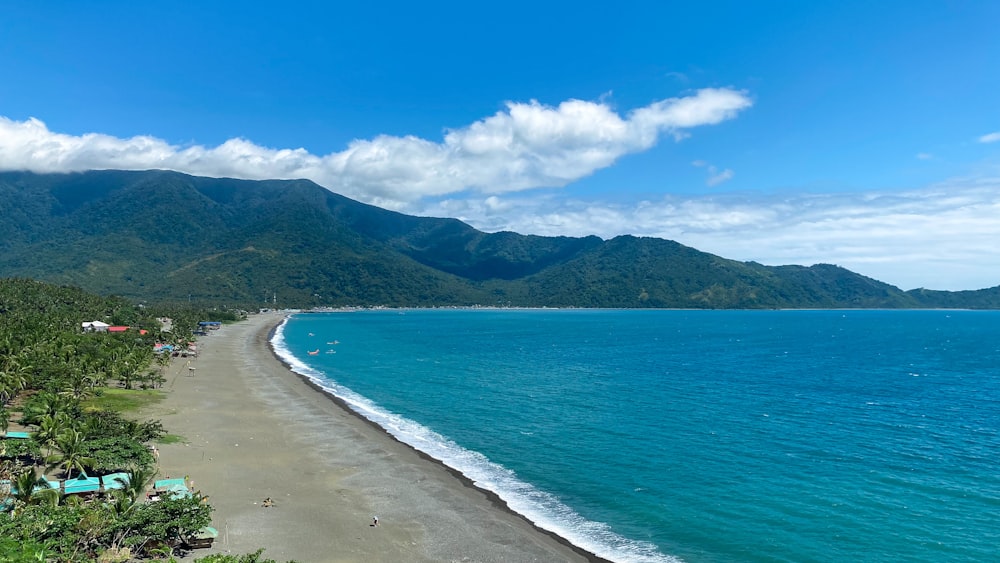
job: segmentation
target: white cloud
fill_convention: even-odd
[[[771,195],[725,194],[683,198],[673,196],[626,205],[558,198],[551,194],[514,194],[491,198],[488,203],[478,199],[450,199],[416,211],[419,215],[456,216],[485,231],[508,230],[527,234],[584,236],[594,234],[606,238],[624,234],[665,238],[728,258],[772,265],[833,263],[904,289],[919,287],[954,290],[1000,286],[1000,204],[1000,179],[960,180],[905,193],[807,194],[783,197]]]
[[[0,116],[0,169],[60,172],[93,169],[169,169],[205,176],[248,178],[308,178],[337,192],[376,205],[422,215],[458,217],[485,231],[509,230],[526,234],[612,237],[621,234],[667,238],[723,257],[772,264],[833,263],[904,288],[969,289],[1000,285],[1000,179],[961,180],[905,193],[806,194],[786,197],[718,194],[684,198],[673,196],[629,204],[574,200],[552,191],[516,192],[539,187],[560,187],[613,164],[619,157],[651,148],[664,134],[680,140],[690,128],[730,120],[753,103],[744,92],[707,88],[685,97],[663,100],[621,115],[605,102],[569,100],[555,106],[510,102],[504,110],[459,129],[446,131],[440,142],[413,137],[382,136],[353,142],[342,151],[320,156],[301,149],[269,149],[243,139],[232,139],[216,147],[179,147],[148,135],[124,139],[101,134],[69,135],[51,131],[39,120],[14,121]],[[700,159],[690,164],[706,170],[706,184],[712,187],[732,178],[733,172]],[[999,131],[978,138],[983,143],[1000,141]]]
[[[733,178],[735,174],[731,169],[726,169],[719,171],[717,167],[703,160],[694,160],[691,164],[696,167],[701,167],[706,168],[708,175],[706,182],[706,186],[713,187],[729,180]]]
[[[921,152],[922,153],[917,153],[916,158],[920,160],[931,160],[933,157],[933,155],[929,153]]]
[[[323,156],[314,155],[303,149],[276,149],[263,147],[243,139],[232,139],[214,148],[197,145],[183,149],[149,135],[123,139],[101,134],[67,135],[50,131],[42,121],[33,118],[20,122],[0,117],[0,169],[63,172],[96,169],[167,169],[205,176],[253,179],[280,178],[308,178],[341,194],[396,210],[422,198],[474,190],[489,195],[540,187],[560,187],[613,164],[620,156],[649,149],[665,134],[679,140],[688,134],[686,130],[731,119],[753,104],[746,93],[729,89],[701,89],[688,96],[662,100],[621,115],[605,102],[567,100],[554,107],[537,103],[507,102],[506,109],[463,128],[446,131],[442,143],[414,137],[381,136],[352,142],[345,150]]]
[[[710,175],[706,182],[707,186],[713,187],[729,180],[733,178],[734,172],[730,169],[726,169],[718,172],[714,167],[709,168]]]
[[[995,142],[1000,141],[1000,131],[995,132],[983,135],[978,138],[978,141],[982,143],[991,143]]]
[[[664,76],[668,78],[671,78],[685,84],[690,81],[689,77],[684,73],[680,72],[673,71],[667,72]]]

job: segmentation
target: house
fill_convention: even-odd
[[[126,326],[109,326],[107,329],[108,332],[116,333],[120,333],[128,331],[130,327]]]
[[[184,539],[184,542],[187,547],[191,549],[210,548],[215,540],[218,536],[218,530],[211,526],[201,527],[197,533]]]
[[[172,479],[168,478],[154,481],[154,492],[156,496],[174,499],[179,498],[187,498],[193,496],[187,482],[187,478],[176,478]]]
[[[81,325],[82,329],[86,332],[106,332],[110,325],[106,323],[99,321],[90,321],[88,322],[82,322]]]
[[[0,503],[0,512],[5,512],[11,510],[14,506],[14,499],[7,495],[16,495],[18,491],[11,481],[6,479],[0,481],[0,495],[5,497]],[[61,484],[57,481],[53,481],[46,478],[41,482],[33,487],[33,494],[42,491],[49,489],[59,490]]]
[[[102,486],[105,493],[111,490],[120,490],[125,488],[129,483],[129,474],[124,472],[118,472],[102,476],[101,478]]]
[[[95,494],[99,492],[101,488],[101,480],[97,477],[89,477],[85,474],[82,474],[78,477],[63,481],[63,492],[67,495],[73,494],[88,495]]]

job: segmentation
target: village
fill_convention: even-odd
[[[193,374],[199,350],[196,338],[206,336],[223,325],[220,321],[182,321],[186,327],[180,331],[174,318],[162,317],[118,325],[96,320],[78,322],[78,330],[58,333],[51,352],[0,356],[0,515],[0,538],[29,534],[18,542],[29,546],[38,543],[39,550],[95,550],[96,560],[109,563],[210,547],[219,533],[211,524],[211,506],[187,476],[160,475],[157,443],[170,437],[157,421],[137,421],[129,411],[156,399],[168,368]],[[17,523],[16,532],[3,532],[7,523]],[[25,349],[49,349],[36,344]]]

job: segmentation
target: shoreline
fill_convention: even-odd
[[[199,338],[199,358],[171,363],[163,402],[141,413],[161,420],[168,431],[184,436],[184,442],[160,445],[160,475],[188,476],[194,488],[208,494],[219,536],[212,548],[197,550],[181,559],[187,561],[214,553],[249,553],[265,547],[264,556],[278,560],[317,561],[568,561],[607,562],[513,512],[496,494],[477,487],[466,476],[402,442],[287,365],[274,351],[269,339],[288,315],[279,312],[258,314]],[[272,497],[275,506],[266,509],[260,502]],[[373,516],[378,515],[379,527],[371,526]]]
[[[536,531],[551,538],[582,556],[590,563],[614,563],[572,543],[567,539],[551,531],[542,528],[525,516],[511,509],[506,501],[496,493],[476,485],[474,481],[460,471],[398,439],[385,429],[376,423],[350,407],[348,403],[330,392],[308,377],[295,371],[291,365],[278,355],[273,345],[273,337],[280,326],[288,320],[286,316],[269,328],[267,335],[267,346],[273,357],[287,369],[294,374],[305,384],[330,400],[340,408],[381,433],[387,438],[401,445],[410,449],[421,458],[440,467],[449,473],[465,486],[485,495],[493,506],[511,515],[521,519]]]

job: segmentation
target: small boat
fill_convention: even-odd
[[[308,354],[311,355],[318,355],[319,353],[319,349],[318,349],[314,351],[308,351]]]

